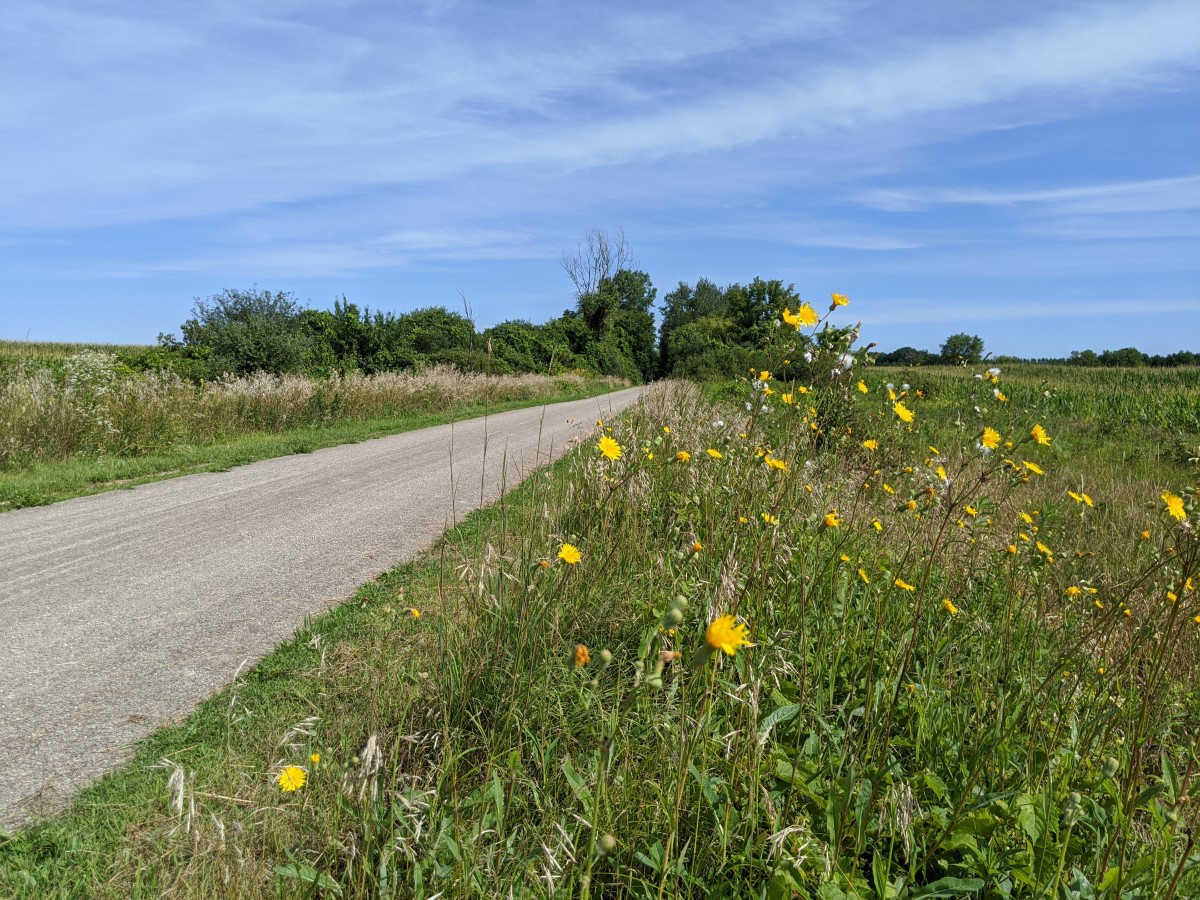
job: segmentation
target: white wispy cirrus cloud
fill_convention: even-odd
[[[21,88],[2,99],[3,166],[10,175],[0,210],[13,226],[86,225],[223,214],[346,194],[463,179],[510,182],[513,208],[521,208],[521,185],[588,169],[640,165],[642,182],[654,180],[653,161],[683,164],[698,157],[727,154],[720,164],[736,179],[747,149],[766,146],[802,173],[800,187],[821,185],[837,172],[827,147],[814,152],[815,165],[806,171],[806,138],[843,145],[934,143],[966,127],[985,129],[1016,106],[1049,117],[1068,115],[1081,98],[1143,88],[1195,69],[1200,58],[1200,30],[1191,1],[1072,8],[1014,26],[944,35],[867,35],[863,44],[847,40],[860,25],[857,5],[830,3],[796,14],[789,3],[755,12],[709,5],[646,13],[630,7],[581,19],[560,7],[542,7],[511,20],[474,6],[451,21],[438,11],[384,15],[374,6],[349,4],[333,12],[314,5],[244,7],[221,3],[147,15],[141,4],[102,13],[84,5],[26,5],[12,15],[0,74]],[[835,57],[821,41],[833,37],[854,49]],[[589,185],[590,193],[569,200],[594,203],[606,188]],[[770,171],[760,171],[761,189],[770,190]],[[484,18],[481,27],[467,28],[473,14]],[[718,178],[701,189],[721,192]]]

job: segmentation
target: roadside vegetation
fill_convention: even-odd
[[[1180,898],[1200,896],[1197,783],[1200,773],[1200,507],[1200,370],[1108,371],[1054,367],[873,368],[853,329],[827,328],[809,304],[791,303],[765,333],[759,366],[722,385],[660,384],[622,420],[599,423],[596,439],[449,533],[426,558],[383,575],[180,723],[149,738],[134,762],[85,792],[69,813],[6,839],[0,847],[0,892],[22,897],[414,897],[1113,898]]]
[[[407,372],[331,374],[324,378],[260,373],[194,384],[167,370],[135,372],[122,365],[113,353],[85,349],[0,383],[0,510],[39,504],[172,475],[226,468],[255,460],[331,446],[521,406],[577,399],[617,389],[622,383],[618,379],[572,374],[550,376],[529,374],[493,376],[442,366]]]

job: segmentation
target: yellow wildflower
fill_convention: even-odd
[[[1040,467],[1034,463],[1026,460],[1022,460],[1022,463],[1027,470],[1032,473],[1044,477],[1045,473]]]
[[[319,764],[321,757],[320,753],[314,753],[310,755],[310,762],[314,764]]]
[[[792,393],[783,393],[781,396],[781,402],[785,405],[792,405],[794,402],[794,397]]]
[[[762,370],[759,374],[758,378],[760,382],[765,382],[769,381],[771,377],[771,373],[767,370]]]
[[[678,462],[682,463],[686,463],[690,462],[691,458],[691,454],[686,451],[678,451],[675,457]]]
[[[744,623],[738,622],[735,616],[728,614],[716,619],[708,625],[705,635],[705,642],[714,650],[720,650],[732,657],[740,647],[751,647],[755,646],[748,639],[748,626]]]
[[[772,469],[787,472],[787,465],[785,461],[776,458],[768,455],[765,459],[766,464]]]
[[[779,523],[779,519],[775,516],[769,513],[763,512],[762,516],[764,523],[770,526],[777,526]]]
[[[723,454],[719,451],[713,448],[709,448],[705,451],[709,457],[716,459],[723,459]]]
[[[870,451],[875,451],[878,447],[878,443],[875,439],[870,439],[862,442],[862,446]]]
[[[841,521],[834,510],[826,514],[823,519],[823,523],[825,527],[832,528],[840,527]]]
[[[1030,434],[1038,444],[1049,446],[1051,442],[1051,438],[1047,434],[1043,426],[1039,424],[1035,424],[1031,430]]]
[[[857,573],[861,580],[866,584],[870,584],[870,580],[866,572],[863,568],[858,568]]]
[[[877,532],[882,532],[883,528],[880,520],[876,518],[877,519],[873,519],[871,523]]]
[[[1184,503],[1181,497],[1169,491],[1164,491],[1160,496],[1165,505],[1167,511],[1172,517],[1178,521],[1183,521],[1188,518],[1184,508]]]
[[[911,585],[899,578],[896,578],[894,582],[894,586],[899,589],[911,592],[916,590],[915,586]]]
[[[942,602],[943,607],[947,613],[948,613],[952,616],[958,614],[959,610],[952,601],[951,599],[945,598]]]
[[[557,556],[561,560],[565,563],[571,565],[576,565],[581,561],[582,555],[580,550],[575,546],[569,543],[563,543]]]
[[[409,607],[407,611],[414,620],[421,618],[421,613],[418,609]]]
[[[589,650],[585,644],[580,643],[575,646],[574,651],[574,664],[576,668],[587,666],[590,660]]]
[[[282,769],[276,779],[277,782],[283,792],[294,792],[301,788],[306,784],[307,778],[307,773],[305,769],[299,766],[289,765]]]
[[[692,549],[693,553],[699,553],[703,551],[703,547],[702,543],[698,540],[693,542]]]
[[[606,435],[600,438],[597,447],[601,455],[610,460],[618,460],[621,456],[623,451],[619,443],[614,439]]]
[[[906,407],[902,401],[894,403],[893,409],[896,415],[905,423],[912,423],[914,419],[914,414]]]
[[[1001,440],[1000,434],[994,429],[990,427],[985,427],[980,440],[980,444],[990,450],[994,450],[999,447]]]
[[[859,380],[856,387],[859,392],[863,394],[866,394],[870,391],[864,380]]]
[[[978,510],[974,507],[968,504],[964,508],[965,512],[972,517],[976,517],[978,514]]]
[[[849,304],[848,296],[834,292],[832,296],[831,310],[836,307],[845,306]]]
[[[1077,597],[1082,594],[1082,590],[1078,586],[1072,585],[1065,590],[1065,595],[1069,597]]]

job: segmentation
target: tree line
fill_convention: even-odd
[[[798,310],[803,302],[792,284],[755,277],[752,281],[721,286],[703,277],[693,285],[682,281],[661,300],[661,324],[656,327],[654,313],[657,291],[632,254],[623,234],[593,230],[561,263],[574,288],[574,306],[542,324],[513,319],[479,331],[469,315],[434,305],[399,314],[361,307],[341,296],[330,309],[309,309],[288,292],[229,289],[208,298],[196,298],[191,315],[177,334],[160,334],[157,346],[124,353],[122,361],[135,368],[168,368],[196,381],[259,371],[319,376],[354,371],[372,373],[448,363],[464,370],[501,374],[531,372],[555,374],[571,371],[620,377],[639,384],[659,377],[726,378],[768,364],[765,353],[785,309]],[[948,337],[937,354],[907,346],[873,356],[880,365],[975,364],[984,360],[984,342],[979,336],[960,333]],[[1189,351],[1155,358],[1130,348],[1116,351],[1075,351],[1065,363],[1080,365],[1196,365],[1200,359]],[[812,348],[848,350],[858,336],[855,329],[825,326]],[[804,367],[803,359],[788,365]]]

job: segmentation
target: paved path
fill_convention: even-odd
[[[508,487],[594,429],[595,418],[615,414],[637,400],[639,388],[587,400],[532,408],[304,454],[263,461],[222,473],[204,473],[0,515],[0,824],[12,827],[65,805],[75,792],[132,755],[131,743],[193,710],[197,703],[230,681],[244,660],[257,661],[290,635],[305,619],[345,600],[361,583],[428,547],[452,520],[479,506],[497,499],[506,478]]]

